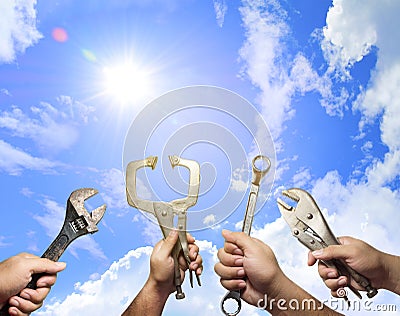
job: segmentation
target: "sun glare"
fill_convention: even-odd
[[[115,98],[122,103],[126,103],[134,101],[146,95],[149,89],[149,74],[132,63],[125,63],[117,65],[103,68],[105,92]]]

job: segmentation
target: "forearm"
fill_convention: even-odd
[[[300,287],[288,278],[286,278],[280,282],[280,291],[274,294],[272,298],[265,295],[264,300],[267,299],[267,303],[263,307],[274,316],[286,316],[303,314],[304,315],[322,315],[337,316],[341,314],[332,310]]]
[[[147,282],[128,307],[123,313],[122,316],[135,316],[139,315],[148,316],[161,316],[162,312],[169,295],[169,291],[164,291],[158,287],[156,285],[153,281],[147,279]]]

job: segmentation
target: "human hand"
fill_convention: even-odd
[[[308,258],[308,265],[314,265],[317,260],[322,260],[340,259],[357,272],[368,278],[372,286],[377,289],[384,288],[396,292],[396,288],[399,283],[399,257],[393,256],[380,251],[361,240],[350,237],[339,237],[340,245],[333,245],[326,248],[309,253]],[[338,289],[347,285],[349,281],[346,276],[339,276],[336,269],[327,267],[325,264],[319,261],[318,267],[318,271],[327,286],[331,291],[332,296],[338,297],[336,293]],[[358,290],[365,290],[353,280],[351,280],[351,285]]]
[[[66,264],[62,262],[55,262],[26,253],[21,253],[0,263],[0,308],[9,303],[10,307],[8,311],[10,315],[28,315],[42,306],[44,300],[48,294],[52,285],[56,283],[56,274],[65,269]],[[25,288],[31,280],[32,275],[38,273],[44,273],[46,274],[37,280],[37,290]]]
[[[289,281],[280,268],[273,252],[266,244],[241,232],[231,232],[223,229],[222,234],[225,239],[224,248],[219,249],[218,254],[219,261],[214,268],[216,273],[220,276],[222,285],[229,290],[241,290],[241,298],[250,304],[255,306],[267,295],[271,298],[278,297],[281,291],[286,288],[285,285]]]
[[[168,295],[175,291],[174,280],[174,260],[171,255],[174,247],[178,239],[178,231],[173,230],[166,238],[160,241],[155,245],[150,258],[150,273],[148,282],[152,283],[157,290]],[[203,267],[202,264],[202,258],[199,254],[199,248],[195,243],[195,239],[189,234],[187,234],[187,238],[189,251],[189,257],[191,261],[189,268],[186,261],[182,254],[179,257],[179,263],[182,283],[184,279],[185,272],[188,268],[193,271],[199,276],[202,272]]]

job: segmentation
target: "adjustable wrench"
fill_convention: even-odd
[[[269,170],[271,166],[271,163],[268,157],[261,155],[257,155],[252,161],[252,177],[251,186],[246,209],[245,217],[243,223],[242,231],[248,235],[250,235],[253,220],[255,213],[255,209],[261,180]],[[223,313],[227,316],[234,316],[240,313],[241,307],[241,303],[240,290],[234,291],[229,291],[223,298],[221,302],[221,309]],[[233,299],[236,303],[236,310],[230,312],[225,309],[225,303],[229,300]],[[261,160],[267,165],[260,169],[256,166],[256,161]]]
[[[58,235],[41,257],[54,261],[58,261],[58,260],[66,249],[73,241],[79,237],[89,233],[92,234],[98,231],[97,225],[104,215],[106,208],[105,204],[97,208],[90,213],[85,208],[84,201],[98,193],[97,190],[90,188],[82,188],[72,192],[67,202],[66,213],[64,223]],[[26,287],[32,289],[36,289],[37,280],[44,275],[44,273],[32,274],[32,279]],[[8,315],[9,304],[6,304],[0,311],[0,316]]]

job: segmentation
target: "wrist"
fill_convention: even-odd
[[[145,284],[143,288],[149,295],[152,295],[156,297],[160,300],[166,302],[170,294],[172,293],[171,288],[169,284],[165,284],[161,282],[159,282],[150,277],[149,277]]]
[[[391,255],[385,253],[383,258],[382,260],[384,268],[385,274],[385,276],[382,287],[383,288],[400,295],[400,256]]]

